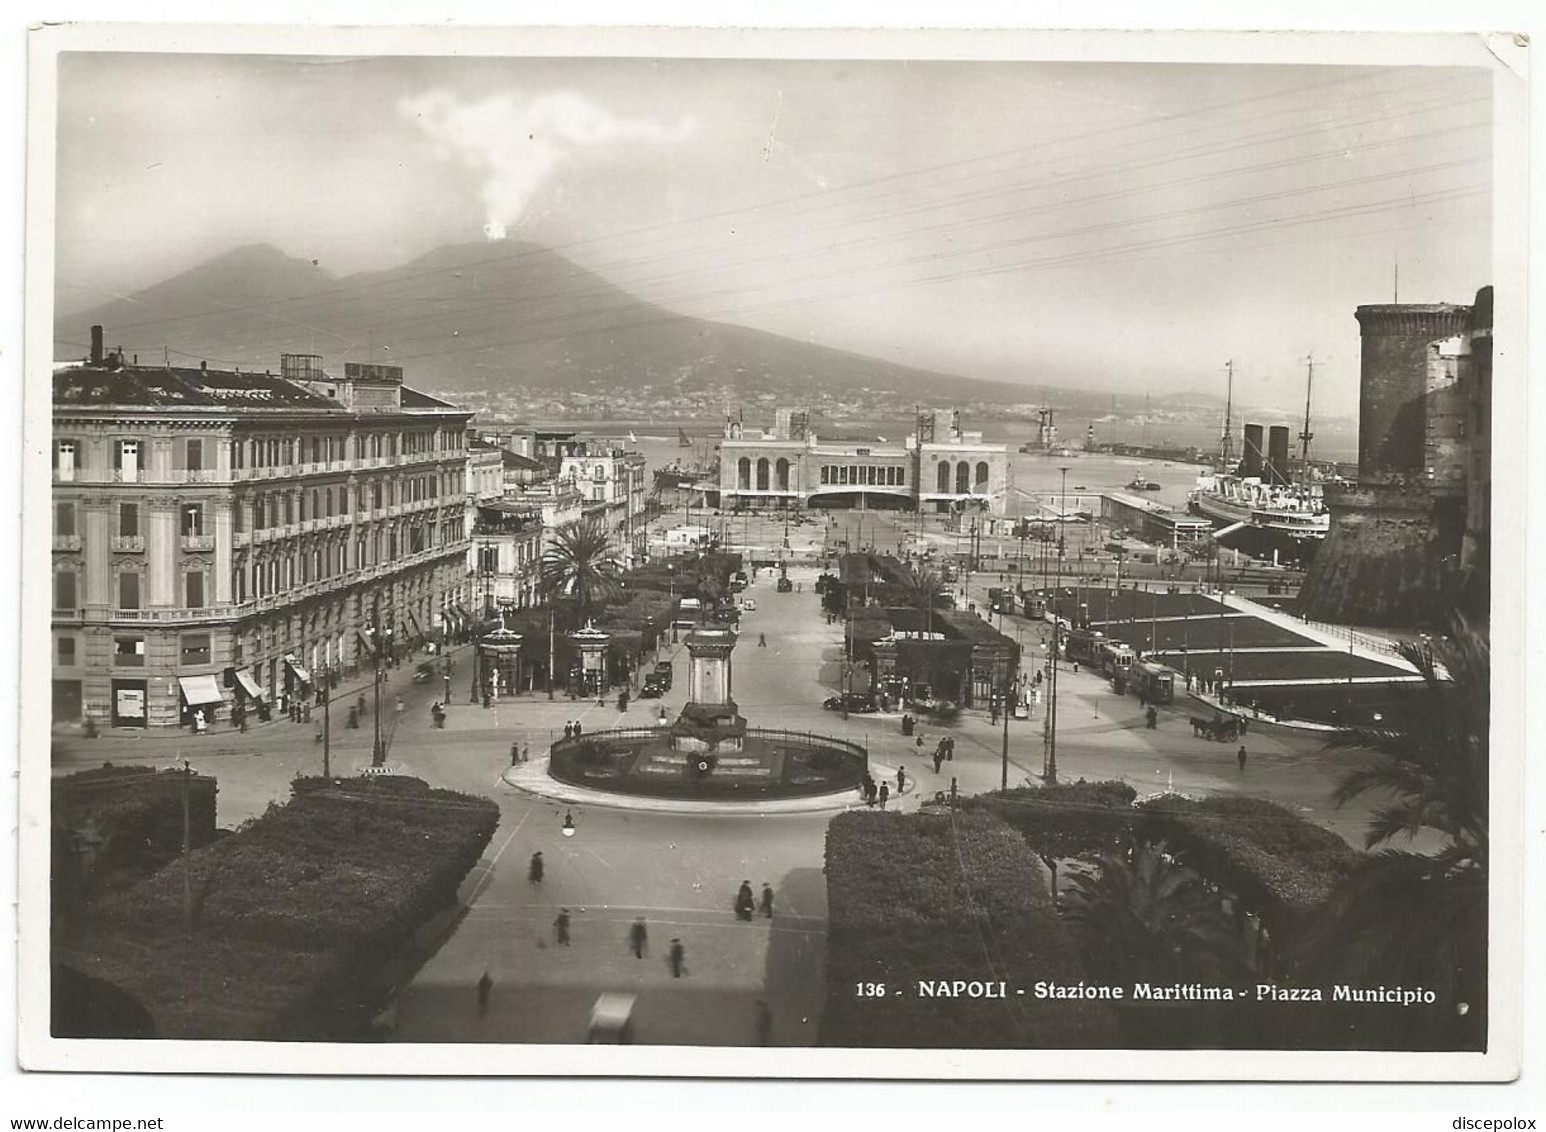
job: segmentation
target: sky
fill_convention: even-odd
[[[402,264],[446,243],[536,241],[665,308],[941,371],[1024,384],[1030,401],[1047,385],[1147,393],[1222,392],[1225,361],[1234,360],[1237,401],[1252,406],[1302,412],[1306,356],[1317,359],[1317,413],[1349,416],[1357,411],[1357,304],[1379,302],[1466,302],[1490,280],[1490,76],[1470,69],[1159,64],[643,59],[332,58],[78,53],[61,57],[56,232],[59,310],[81,310],[161,280],[238,246],[265,242],[339,276]]]

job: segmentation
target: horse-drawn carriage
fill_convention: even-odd
[[[1212,741],[1234,741],[1244,734],[1246,725],[1242,718],[1230,714],[1230,716],[1216,716],[1211,719],[1200,717],[1191,717],[1190,722],[1195,736],[1205,738]]]

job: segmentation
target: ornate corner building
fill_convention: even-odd
[[[93,327],[91,357],[53,373],[52,707],[56,724],[91,720],[99,726],[164,727],[239,715],[255,720],[312,698],[319,686],[412,645],[463,631],[468,623],[467,436],[470,413],[405,386],[400,367],[346,363],[342,377],[329,376],[315,355],[284,355],[280,374],[139,365],[103,351],[101,328]]]

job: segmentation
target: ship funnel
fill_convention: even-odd
[[[1242,458],[1239,468],[1239,475],[1243,478],[1259,477],[1262,473],[1263,461],[1263,426],[1256,424],[1245,424]]]
[[[1289,469],[1289,428],[1282,424],[1269,428],[1267,456],[1270,469],[1271,482],[1275,484],[1286,484],[1290,482]]]

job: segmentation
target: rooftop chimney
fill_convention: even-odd
[[[100,325],[92,325],[91,330],[91,341],[90,364],[95,365],[101,365],[104,359],[104,328]]]

